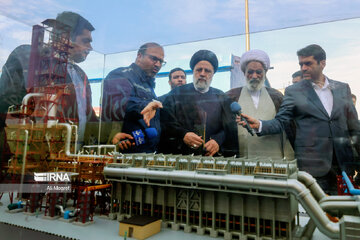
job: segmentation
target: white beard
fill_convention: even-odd
[[[246,84],[247,88],[251,91],[258,91],[263,87],[265,80],[265,74],[261,80],[260,78],[260,81],[256,79],[246,79]]]

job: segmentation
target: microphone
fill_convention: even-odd
[[[124,139],[119,141],[120,143],[126,141],[135,142],[135,145],[138,146],[146,143],[146,139],[152,139],[158,136],[158,132],[157,132],[156,128],[145,128],[145,133],[140,129],[134,131],[130,134],[132,135],[134,139]]]
[[[232,113],[234,113],[242,118],[240,119],[246,123],[246,125],[244,126],[251,135],[254,136],[255,132],[254,129],[251,128],[247,121],[241,114],[242,113],[241,110],[241,106],[236,102],[232,102],[230,106]]]

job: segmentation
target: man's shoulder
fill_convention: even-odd
[[[163,103],[165,100],[168,95],[169,97],[169,93],[167,93],[158,97],[158,100]]]
[[[130,78],[132,76],[133,72],[133,70],[131,66],[127,66],[129,67],[120,67],[113,70],[109,73],[105,79],[105,80],[114,79],[118,79],[125,78],[123,79]]]
[[[230,90],[226,92],[226,95],[232,100],[237,102],[239,100],[240,94],[243,88],[244,87],[238,87],[236,88],[230,89]]]
[[[282,99],[283,95],[279,90],[269,87],[265,87],[265,88],[268,92],[270,96],[272,96],[281,97]]]
[[[193,83],[190,83],[183,85],[175,88],[171,90],[168,94],[168,95],[172,94],[170,95],[175,95],[187,93],[193,89],[192,84],[193,86]]]
[[[337,87],[343,87],[347,88],[348,86],[348,84],[343,82],[331,79],[328,78],[328,80],[331,88],[331,86],[332,86],[336,88]]]
[[[210,87],[210,92],[211,90],[213,94],[221,95],[225,95],[225,93],[221,90],[217,88]]]
[[[20,45],[13,50],[12,53],[18,54],[22,55],[20,54],[30,54],[31,49],[31,45],[25,44],[21,45]]]
[[[309,82],[308,81],[310,80],[302,80],[298,82],[291,85],[287,87],[286,86],[285,93],[290,92],[298,92],[300,90],[305,88],[309,86]]]
[[[31,47],[30,45],[25,44],[17,47],[11,52],[7,60],[7,64],[13,64],[15,60],[16,61],[20,62],[24,67],[25,63],[27,66],[30,57]]]

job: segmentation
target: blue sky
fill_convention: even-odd
[[[271,83],[272,87],[279,89],[284,88],[290,84],[291,80],[291,74],[299,69],[296,51],[305,46],[314,43],[321,45],[327,53],[327,65],[324,72],[329,78],[349,83],[352,90],[356,95],[360,96],[360,82],[357,76],[360,76],[360,69],[358,66],[358,59],[360,59],[360,34],[353,30],[360,26],[360,19],[347,20],[285,29],[274,31],[270,31],[252,34],[250,37],[251,49],[261,49],[267,52],[270,57],[271,65],[274,69],[268,71],[267,75]],[[176,67],[181,67],[185,69],[189,69],[189,60],[194,52],[200,49],[208,49],[214,51],[217,55],[221,66],[225,66],[230,65],[231,54],[240,55],[245,51],[245,39],[243,35],[232,37],[175,45],[165,47],[165,58],[168,64],[160,70],[166,72]],[[81,64],[88,74],[90,78],[97,78],[107,74],[111,70],[120,66],[128,66],[133,62],[136,56],[136,51],[106,55],[104,65],[104,55],[97,53],[90,54],[86,62]],[[230,77],[229,73],[216,73],[212,85],[224,91],[230,90]],[[157,78],[156,93],[161,95],[169,91],[169,86],[167,82],[168,78]],[[100,89],[100,83],[93,87],[94,105],[99,105]],[[187,76],[187,81],[192,82],[192,76]]]
[[[146,41],[154,41],[165,45],[165,57],[168,63],[161,71],[168,71],[176,66],[189,69],[188,62],[193,53],[200,49],[209,49],[216,53],[220,61],[220,66],[230,65],[231,54],[240,55],[245,51],[244,26],[244,0],[128,0],[78,1],[62,0],[0,0],[0,67],[3,65],[11,51],[18,45],[30,43],[31,35],[31,26],[47,18],[55,18],[57,13],[67,10],[78,12],[90,21],[97,28],[93,33],[93,51],[82,65],[90,78],[101,78],[114,68],[129,65],[136,57],[134,50]],[[360,17],[360,0],[305,0],[301,1],[291,0],[249,0],[250,25],[251,35],[251,49],[257,48],[268,52],[274,69],[267,73],[273,88],[283,88],[289,84],[291,74],[298,69],[296,51],[309,44],[316,43],[324,47],[328,55],[327,66],[324,72],[331,78],[349,83],[354,93],[360,97],[360,87],[358,78],[360,71],[357,63],[360,55],[359,19],[348,20],[298,27],[307,24]],[[225,91],[229,90],[229,74],[221,73],[214,76],[213,86]],[[160,96],[169,90],[166,78],[157,79],[156,93]],[[99,105],[100,84],[93,86],[93,105]],[[192,77],[188,75],[188,82],[192,82]],[[286,29],[271,31],[267,30],[282,28]],[[223,36],[234,36],[221,38]]]
[[[66,10],[76,11],[85,17],[95,26],[94,39],[94,50],[106,54],[137,49],[143,42],[154,41],[164,45],[174,44],[234,35],[243,34],[245,30],[245,7],[244,0],[141,0],[104,0],[100,1],[78,0],[0,0],[0,15],[4,16],[10,20],[15,20],[30,26],[38,23],[47,18],[54,18],[60,12]],[[304,0],[300,1],[294,0],[249,0],[250,31],[255,32],[303,25],[313,23],[356,17],[360,17],[360,0]],[[8,20],[0,19],[5,25]]]

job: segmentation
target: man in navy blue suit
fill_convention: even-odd
[[[329,194],[337,194],[336,175],[340,175],[342,170],[352,173],[356,166],[354,159],[352,148],[352,142],[357,152],[359,152],[359,139],[360,127],[356,110],[352,102],[350,89],[348,84],[330,79],[323,74],[323,70],[326,65],[326,53],[320,46],[313,44],[297,51],[297,53],[304,80],[294,84],[286,88],[283,102],[277,114],[274,119],[266,121],[260,121],[244,114],[248,121],[251,127],[258,130],[258,136],[279,133],[290,120],[294,120],[296,125],[296,134],[294,146],[299,169],[308,172],[315,177],[322,188]],[[237,122],[243,125],[244,123],[238,117]]]

